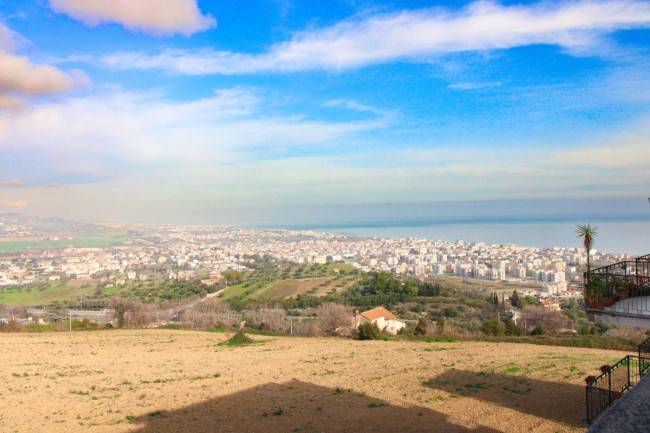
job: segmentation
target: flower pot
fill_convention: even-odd
[[[609,307],[615,304],[615,298],[612,296],[607,296],[602,298],[601,298],[603,306],[605,307]]]
[[[597,310],[601,310],[602,309],[604,305],[602,301],[602,299],[598,298],[587,299],[586,303],[589,309]]]

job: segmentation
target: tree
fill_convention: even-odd
[[[482,323],[481,329],[485,334],[490,335],[496,336],[505,335],[506,327],[503,323],[496,319],[489,319]]]
[[[562,332],[560,331],[571,329],[573,326],[571,319],[559,311],[553,310],[549,310],[542,307],[528,306],[521,310],[520,317],[520,323],[525,323],[527,329],[541,327],[552,332]]]
[[[516,290],[514,290],[512,295],[510,298],[510,302],[513,308],[522,308],[523,304],[521,299],[518,294]]]
[[[521,336],[525,333],[524,332],[523,328],[517,325],[513,320],[509,319],[505,322],[505,334],[509,336]]]
[[[445,317],[441,315],[441,316],[438,317],[436,329],[438,333],[442,334],[443,333],[445,329],[446,321]]]
[[[545,335],[546,333],[545,329],[541,326],[537,326],[531,333],[532,336]]]
[[[428,321],[424,318],[419,318],[418,322],[414,331],[414,335],[427,335],[429,326]]]
[[[228,272],[224,272],[223,276],[228,283],[235,283],[235,284],[239,283],[243,280],[244,276],[245,275],[241,272],[235,271],[226,271]]]
[[[67,309],[63,303],[59,301],[56,301],[47,307],[44,317],[46,321],[51,323],[56,322],[64,321],[68,318]]]
[[[587,252],[587,279],[590,271],[590,251],[593,244],[594,239],[597,234],[598,227],[596,226],[592,227],[589,223],[584,225],[577,225],[576,228],[577,237],[582,238],[583,240],[583,244]]]
[[[350,308],[343,305],[332,302],[319,306],[316,310],[316,313],[322,328],[324,332],[330,335],[333,335],[337,333],[337,329],[344,327],[350,327],[352,316],[352,312]]]

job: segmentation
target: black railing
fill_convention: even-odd
[[[585,306],[588,311],[604,311],[614,314],[650,317],[650,254],[599,268],[584,273],[585,283]]]
[[[627,355],[590,382],[586,387],[586,396],[587,424],[592,425],[597,418],[605,412],[608,408],[635,384],[639,381],[641,377],[647,370],[647,365],[650,360],[645,357],[643,361],[639,356],[633,355]],[[645,364],[645,369],[641,368]]]
[[[639,367],[640,374],[643,375],[650,369],[650,338],[648,338],[638,347]]]

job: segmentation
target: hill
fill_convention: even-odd
[[[132,234],[124,230],[120,230],[104,225],[48,217],[28,216],[14,213],[0,214],[0,253],[7,253],[19,251],[31,248],[63,248],[71,246],[76,247],[92,247],[113,244],[121,244],[128,241]]]

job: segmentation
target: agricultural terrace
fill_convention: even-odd
[[[359,271],[346,264],[338,263],[331,263],[326,265],[291,265],[271,266],[257,270],[241,283],[229,287],[225,292],[223,298],[228,299],[236,298],[240,300],[253,299],[281,299],[294,297],[307,294],[317,296],[323,296],[340,292],[350,287],[361,278]]]

